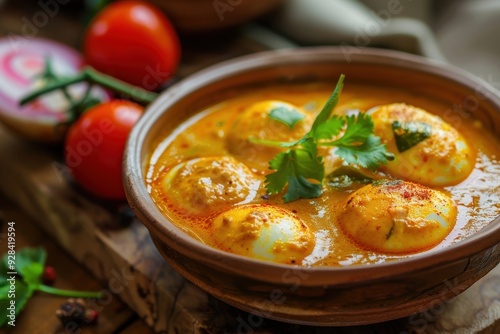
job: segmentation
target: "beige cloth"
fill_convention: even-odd
[[[431,58],[448,62],[481,77],[500,90],[500,41],[500,0],[449,0],[445,1],[413,0],[287,0],[284,8],[270,19],[270,24],[276,29],[302,44],[325,45],[337,44],[364,47],[386,47],[422,55]]]

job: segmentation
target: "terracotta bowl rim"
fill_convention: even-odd
[[[310,274],[309,285],[323,284],[340,279],[349,282],[363,281],[399,275],[417,270],[421,270],[459,261],[493,247],[500,242],[500,216],[496,218],[485,227],[473,235],[445,248],[413,255],[399,260],[376,264],[335,267],[331,266],[311,267],[293,266],[263,261],[225,252],[205,245],[186,234],[163,216],[150,197],[144,182],[141,154],[144,142],[149,130],[166,110],[187,94],[193,92],[207,84],[255,69],[277,64],[306,64],[312,61],[333,62],[345,61],[348,52],[353,63],[383,64],[387,66],[389,60],[390,66],[410,69],[445,78],[469,89],[482,85],[492,93],[484,100],[497,107],[500,113],[500,94],[496,89],[469,73],[453,66],[426,58],[397,51],[384,49],[328,46],[329,47],[307,47],[295,49],[285,49],[261,52],[233,59],[211,66],[188,77],[164,91],[147,109],[144,115],[133,128],[125,149],[123,176],[128,201],[143,223],[156,238],[176,251],[207,266],[251,278],[270,281],[281,282],[280,276],[273,279],[272,273],[278,273],[295,269]],[[242,274],[241,267],[254,268]]]

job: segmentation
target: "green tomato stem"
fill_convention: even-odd
[[[158,95],[157,93],[151,92],[136,86],[132,85],[108,75],[107,75],[96,70],[91,67],[87,67],[83,70],[90,82],[95,83],[107,88],[114,90],[115,92],[127,95],[131,98],[139,102],[149,103],[156,99]]]
[[[90,67],[85,67],[83,70],[74,76],[57,79],[41,88],[27,95],[20,100],[20,105],[24,105],[45,94],[59,89],[63,89],[74,84],[82,82],[86,82],[90,84],[98,84],[103,87],[108,88],[114,91],[125,95],[138,102],[147,104],[153,101],[158,95],[158,94],[127,83],[113,77],[100,72]]]
[[[81,298],[102,298],[102,293],[98,292],[77,291],[67,290],[60,289],[45,285],[41,284],[35,287],[36,290],[40,291],[54,295],[66,297]]]

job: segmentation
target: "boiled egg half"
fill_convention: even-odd
[[[457,215],[457,207],[450,197],[444,193],[415,183],[399,180],[381,180],[360,188],[349,196],[344,204],[343,211],[339,217],[339,223],[343,231],[356,243],[366,249],[384,253],[413,253],[431,248],[441,242],[450,232],[454,227]]]
[[[229,156],[215,156],[213,157],[205,157],[193,159],[180,164],[168,171],[162,183],[162,190],[177,207],[191,214],[205,213],[220,210],[231,205],[245,203],[251,201],[256,195],[262,179],[254,175],[246,165]]]
[[[214,247],[228,252],[263,260],[286,264],[301,264],[304,258],[311,254],[315,244],[314,234],[302,220],[291,211],[276,206],[257,204],[249,204],[235,207],[218,215],[213,222],[213,233]]]
[[[251,167],[265,172],[268,168],[268,162],[278,153],[284,149],[277,146],[272,146],[266,145],[252,141],[252,139],[276,141],[287,142],[299,139],[309,131],[313,121],[312,115],[301,108],[285,102],[276,100],[267,100],[252,104],[238,117],[228,133],[227,139],[230,153]],[[284,123],[275,119],[286,119],[289,121]]]
[[[380,106],[372,109],[371,116],[375,126],[374,131],[376,135],[381,137],[382,142],[387,145],[387,149],[395,155],[395,159],[382,168],[387,170],[391,174],[399,178],[430,186],[444,186],[455,185],[466,179],[473,169],[475,164],[476,155],[474,150],[459,131],[439,117],[419,108],[400,103]]]

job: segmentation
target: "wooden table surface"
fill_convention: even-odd
[[[68,331],[63,328],[55,315],[55,311],[65,299],[38,293],[32,298],[18,319],[16,327],[8,329],[10,333],[28,334],[33,333],[153,333],[152,327],[159,331],[184,333],[171,324],[165,324],[161,314],[165,309],[150,310],[150,306],[159,307],[153,299],[156,294],[168,296],[170,287],[159,284],[161,289],[148,286],[147,291],[142,290],[144,284],[152,284],[147,278],[163,282],[166,277],[155,272],[147,272],[137,285],[138,289],[137,295],[114,295],[111,301],[102,308],[98,325],[78,328],[82,331]],[[106,277],[98,274],[104,270],[97,268],[101,263],[88,265],[92,269],[87,272],[85,261],[87,254],[73,253],[70,247],[79,248],[78,240],[84,241],[93,232],[77,231],[78,238],[65,240],[63,234],[68,231],[54,231],[49,224],[43,225],[44,220],[52,220],[52,216],[40,217],[41,212],[45,212],[42,203],[31,198],[23,198],[29,190],[20,191],[5,183],[0,186],[0,210],[5,220],[17,222],[17,249],[27,246],[43,246],[48,252],[47,263],[55,268],[58,274],[56,287],[77,290],[99,290],[106,287]],[[462,333],[480,333],[487,334],[500,333],[500,322],[490,319],[499,319],[500,315],[495,314],[490,317],[483,312],[497,312],[500,301],[499,266],[489,276],[442,309],[419,316],[429,325],[424,328],[408,325],[408,318],[377,325],[342,328],[317,328],[294,326],[284,326],[272,321],[267,329],[252,331],[256,333],[404,333],[408,332],[453,333],[457,330]],[[67,185],[62,183],[40,185],[40,179],[47,176],[49,167],[43,169],[36,165],[57,159],[57,154],[50,150],[34,148],[18,141],[0,127],[0,153],[2,164],[7,154],[12,156],[13,152],[20,152],[19,157],[14,157],[0,167],[0,174],[6,171],[17,172],[16,159],[22,159],[33,154],[33,162],[18,174],[31,173],[27,184],[40,194],[27,194],[34,197],[53,193],[55,197],[71,195],[66,200],[96,213],[105,220],[110,214],[76,194],[71,189],[66,192]],[[247,35],[236,32],[220,34],[196,40],[185,39],[183,63],[178,73],[178,77],[183,77],[215,62],[247,53],[266,49],[265,45],[249,39]],[[80,6],[69,5],[37,31],[37,36],[55,39],[74,47],[79,48],[82,30]],[[23,34],[23,17],[30,17],[39,9],[34,1],[9,1],[0,11],[0,36],[11,33]],[[127,232],[104,230],[98,234],[99,242],[93,245],[100,247],[112,247],[108,243],[124,240],[129,241]],[[134,240],[144,242],[144,247],[149,247],[150,241],[145,230],[138,222],[130,228],[134,231]],[[189,322],[191,318],[182,313],[191,310],[193,300],[188,297],[180,309],[171,309],[178,313],[175,319]],[[475,301],[474,296],[484,294],[484,289],[491,298],[487,300],[489,309]],[[184,290],[202,299],[207,297],[189,284],[183,284]],[[162,261],[152,248],[147,259],[152,267],[158,266],[156,261]],[[0,245],[5,239],[6,223],[1,225]],[[133,249],[117,248],[116,253],[134,253]],[[32,203],[38,202],[39,206],[27,211]],[[123,259],[112,259],[120,266]],[[144,299],[144,305],[137,305],[140,298]],[[231,309],[224,308],[222,312],[236,312]],[[191,316],[198,321],[201,317],[197,314]],[[477,322],[480,329],[472,331]],[[4,174],[2,183],[9,180]],[[209,305],[215,302],[208,298]],[[168,272],[172,277],[176,273]],[[1,253],[6,252],[2,246]]]
[[[16,327],[0,328],[0,333],[25,334],[72,333],[120,333],[124,334],[149,333],[155,333],[133,311],[115,296],[111,301],[100,310],[98,324],[94,326],[81,327],[76,330],[65,329],[54,313],[67,298],[40,293],[36,293],[29,301],[23,311],[16,319]],[[6,239],[7,221],[16,221],[16,246],[18,250],[24,247],[43,247],[47,253],[47,265],[54,267],[57,277],[54,286],[63,289],[86,291],[100,291],[104,285],[96,279],[78,263],[66,253],[63,249],[32,221],[27,212],[11,201],[0,195],[0,237],[1,253],[5,253],[4,243]],[[11,33],[22,35],[23,31],[24,19],[32,16],[40,8],[35,5],[35,1],[8,1],[0,10],[0,37],[7,36]],[[79,43],[80,25],[74,19],[76,8],[68,8],[69,12],[57,16],[44,27],[37,30],[37,37],[54,38],[66,44],[77,47]],[[5,161],[3,156],[0,160]]]
[[[7,226],[6,221],[14,221],[16,225],[16,246],[17,250],[27,247],[43,247],[47,253],[47,265],[53,267],[56,272],[56,279],[53,286],[63,289],[83,291],[99,291],[104,287],[93,276],[73,259],[42,230],[34,224],[29,216],[14,203],[8,200],[4,196],[0,196],[0,215],[3,220],[1,224],[0,244],[4,243],[7,237]],[[23,312],[16,318],[16,328],[9,328],[9,333],[24,334],[39,333],[47,334],[68,332],[62,325],[55,313],[61,304],[66,301],[66,298],[40,293],[36,293],[28,302]],[[98,325],[81,327],[81,334],[90,333],[127,333],[154,333],[151,329],[132,311],[122,302],[116,296],[109,303],[103,305],[99,313]],[[5,252],[4,246],[1,253]]]

